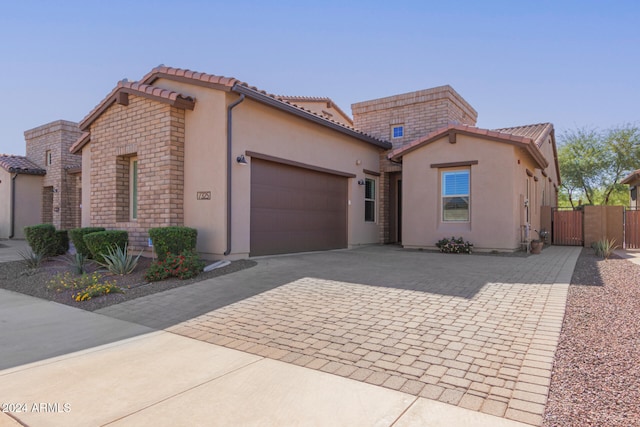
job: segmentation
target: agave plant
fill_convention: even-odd
[[[604,239],[596,242],[592,245],[596,255],[601,257],[607,260],[613,252],[618,246],[615,239]]]
[[[45,258],[43,254],[39,252],[35,252],[29,249],[25,251],[18,251],[19,255],[23,258],[24,263],[28,269],[35,269],[39,268],[42,262]]]
[[[98,263],[107,269],[111,273],[117,275],[126,275],[132,273],[135,269],[142,254],[142,250],[136,257],[128,253],[127,244],[122,248],[118,246],[108,248],[108,254],[102,254],[105,263]]]
[[[75,273],[80,275],[86,273],[86,266],[90,261],[87,255],[81,253],[77,253],[74,255],[69,255],[66,260],[66,263],[71,266],[74,272]]]

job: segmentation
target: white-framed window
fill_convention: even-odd
[[[52,154],[51,150],[46,150],[45,157],[45,162],[46,166],[51,166],[52,164]]]
[[[376,222],[376,183],[375,179],[367,178],[365,180],[365,222]]]
[[[393,139],[401,138],[404,137],[404,126],[402,125],[393,125],[392,128],[391,135]]]
[[[130,166],[129,175],[130,179],[129,186],[130,204],[129,202],[130,210],[130,216],[131,220],[136,220],[138,216],[138,158],[133,156],[130,160]]]
[[[470,222],[470,169],[468,169],[448,170],[441,172],[441,180],[442,184],[441,193],[442,217],[443,222]]]

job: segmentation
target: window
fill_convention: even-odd
[[[376,182],[374,179],[366,178],[365,181],[365,222],[375,222],[375,215],[376,205],[375,207],[376,190],[375,186]]]
[[[51,166],[52,164],[52,155],[51,150],[46,150],[45,158],[45,162],[46,166]]]
[[[402,138],[404,135],[404,129],[403,125],[397,125],[392,127],[392,138]]]
[[[470,187],[469,183],[470,173],[469,169],[464,170],[446,171],[442,171],[442,220],[449,222],[468,222],[470,219],[469,193]]]
[[[130,203],[131,210],[130,214],[131,220],[136,220],[138,213],[138,161],[136,157],[131,158],[130,167],[130,182],[129,187],[130,189],[129,193],[131,198]]]

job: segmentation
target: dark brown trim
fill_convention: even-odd
[[[127,92],[122,91],[117,94],[117,98],[116,103],[120,105],[127,106],[129,105],[129,97]]]
[[[551,184],[552,180],[551,177],[548,177],[548,180]]]
[[[363,172],[366,174],[376,176],[381,176],[381,173],[374,171],[366,169],[363,169]]]
[[[456,167],[467,166],[476,165],[479,163],[478,160],[472,160],[470,161],[465,161],[455,162],[443,163],[431,164],[430,167],[433,168],[445,168]]]
[[[538,182],[539,180],[539,179],[536,175],[534,178],[534,181]]]
[[[529,177],[533,177],[534,175],[532,171],[530,171],[527,167],[526,172],[526,173]]]
[[[542,175],[545,177],[549,176],[548,175],[545,170],[542,170]]]
[[[350,178],[354,178],[357,176],[355,174],[338,171],[321,167],[311,165],[299,162],[281,158],[269,155],[259,153],[251,151],[245,151],[245,155],[254,158],[292,166],[311,170],[345,177]]]

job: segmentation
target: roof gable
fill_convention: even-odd
[[[640,180],[640,169],[639,169],[630,173],[630,174],[620,181],[621,184],[630,184],[634,182],[635,181]]]
[[[506,133],[464,125],[454,124],[449,125],[436,130],[427,135],[389,153],[387,157],[392,160],[399,160],[405,155],[424,146],[432,143],[446,136],[455,141],[456,134],[466,135],[476,137],[487,140],[515,145],[526,149],[542,170],[549,164],[533,139],[529,137]]]
[[[46,175],[46,170],[41,168],[29,159],[23,156],[0,154],[0,166],[8,172],[11,173],[37,175]]]

